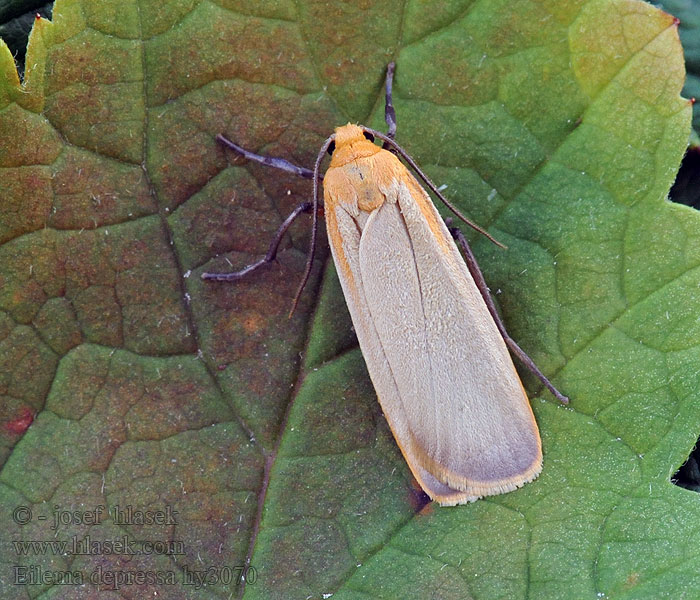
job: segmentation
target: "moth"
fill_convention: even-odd
[[[257,155],[218,135],[219,140],[246,158],[314,179],[313,202],[300,205],[283,223],[266,256],[241,271],[226,274],[202,273],[203,279],[224,281],[237,280],[274,259],[280,240],[293,220],[301,213],[311,211],[314,219],[309,260],[295,304],[310,272],[316,243],[320,166],[327,150],[332,158],[323,180],[325,219],[331,251],[365,362],[385,417],[415,479],[430,498],[444,505],[462,504],[487,496],[511,491],[536,478],[542,469],[542,450],[538,428],[526,394],[507,349],[511,349],[561,402],[568,402],[506,332],[469,245],[459,230],[448,228],[423,187],[400,160],[400,155],[419,177],[459,217],[498,244],[489,234],[460,215],[395,140],[396,120],[392,100],[393,62],[387,70],[385,116],[390,131],[386,134],[351,123],[337,128],[321,147],[313,172],[281,159]]]

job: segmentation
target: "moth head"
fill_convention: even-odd
[[[370,142],[374,142],[374,136],[371,134],[365,131],[363,127],[349,123],[346,125],[336,128],[335,133],[335,148],[340,148],[344,146],[351,145],[361,141],[369,140]]]
[[[371,133],[367,131],[363,130],[363,138],[373,143],[375,140],[375,136]],[[336,148],[336,142],[334,139],[330,144],[327,150],[328,154],[332,156]],[[354,143],[360,139],[358,138],[352,138],[352,141],[349,142],[345,141],[344,144],[350,144]],[[336,136],[337,134],[337,130],[341,128],[336,128]]]

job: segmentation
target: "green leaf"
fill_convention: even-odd
[[[409,2],[401,10],[386,2],[159,2],[58,0],[52,22],[36,21],[28,44],[25,82],[20,85],[11,52],[0,50],[0,360],[0,581],[0,598],[170,597],[175,598],[464,598],[676,598],[695,584],[697,497],[670,482],[700,432],[698,352],[699,215],[665,200],[688,140],[691,106],[679,96],[685,75],[675,19],[642,2],[628,0],[579,2]],[[307,222],[294,225],[276,263],[234,284],[202,282],[200,272],[239,269],[262,255],[284,216],[310,193],[310,183],[242,160],[215,144],[221,132],[248,148],[310,166],[323,139],[338,125],[354,120],[383,129],[383,76],[390,59],[397,60],[395,95],[400,141],[463,211],[508,245],[507,252],[473,236],[474,249],[512,335],[572,401],[559,407],[529,374],[522,373],[539,423],[545,455],[542,476],[516,492],[449,509],[424,502],[385,422],[366,372],[324,243],[296,315],[287,320],[309,240]],[[12,541],[97,542],[95,552],[79,555],[13,545]],[[18,565],[26,575],[69,571],[85,585],[16,582]],[[124,538],[143,551],[148,541],[171,546],[125,558],[99,544]],[[144,523],[115,509],[169,513],[170,521]],[[235,581],[249,561],[246,587]]]
[[[659,5],[680,20],[679,33],[683,45],[686,62],[687,75],[683,93],[688,98],[700,98],[700,0],[667,0]],[[698,147],[700,143],[697,133],[700,129],[700,106],[696,103],[693,108],[693,124],[694,128],[691,134],[689,151],[684,159],[676,180],[670,193],[670,197],[673,201],[692,206],[696,208],[700,207],[700,190],[697,184],[700,179],[699,157],[700,151]]]
[[[680,20],[679,35],[683,46],[687,72],[687,77],[683,92],[687,97],[700,98],[700,0],[664,0],[657,4]],[[694,106],[693,124],[695,131],[700,131],[700,106]]]
[[[21,75],[24,70],[24,60],[28,36],[38,15],[45,18],[51,18],[53,2],[45,2],[41,0],[0,0],[0,37],[6,43],[16,60]]]

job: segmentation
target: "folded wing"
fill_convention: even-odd
[[[526,396],[505,345],[472,278],[439,215],[423,190],[418,186],[397,180],[390,190],[384,190],[387,199],[377,210],[353,216],[337,204],[328,225],[334,257],[345,262],[339,273],[361,347],[382,408],[412,472],[429,495],[443,504],[463,503],[483,496],[509,491],[535,478],[541,469],[541,449],[538,431]]]

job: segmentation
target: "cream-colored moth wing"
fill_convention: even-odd
[[[528,401],[503,340],[467,268],[431,200],[403,166],[403,176],[392,181],[388,189],[381,189],[387,201],[368,213],[342,202],[327,202],[327,220],[332,251],[363,355],[385,416],[417,481],[432,498],[447,506],[470,501],[480,497],[510,491],[535,478],[541,469],[541,446],[537,427]]]

